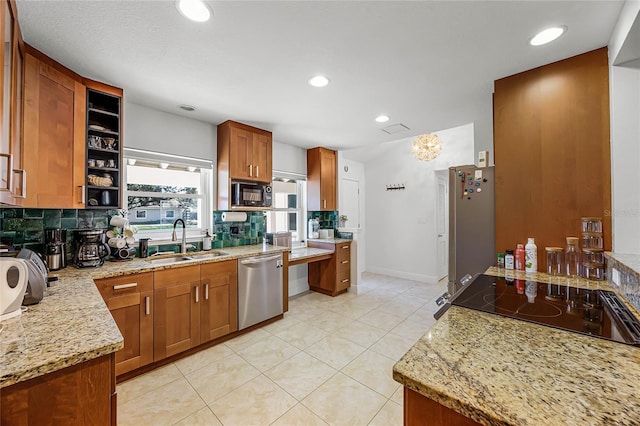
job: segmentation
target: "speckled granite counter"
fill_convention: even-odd
[[[640,393],[637,388],[640,375],[640,348],[635,347],[460,307],[454,306],[394,365],[393,378],[403,385],[482,424],[498,425],[640,425]],[[609,283],[580,279],[570,281],[572,286],[611,289]],[[536,274],[536,280],[543,281],[548,278],[545,274]],[[497,269],[489,268],[487,274],[498,275]]]
[[[338,238],[333,238],[323,239],[317,238],[319,239],[311,238],[313,239],[309,239],[306,241],[311,241],[325,243],[338,244],[347,242],[351,242],[354,241],[350,239]]]
[[[334,253],[333,251],[324,249],[315,248],[311,248],[307,247],[308,248],[298,248],[291,250],[291,253],[289,257],[289,262],[298,262],[316,257],[323,256]]]
[[[126,262],[113,262],[107,261],[103,267],[92,269],[78,269],[72,266],[49,275],[58,275],[60,279],[57,285],[49,289],[49,294],[39,304],[32,306],[20,317],[2,322],[3,329],[0,335],[0,388],[36,377],[104,355],[117,351],[123,347],[123,338],[92,279],[120,276],[132,273],[181,267],[198,263],[207,263],[284,251],[281,247],[257,245],[220,249],[226,255],[204,260],[193,260],[177,263],[161,265],[152,264],[149,260],[155,258],[137,259]]]

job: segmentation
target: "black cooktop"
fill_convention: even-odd
[[[453,297],[451,304],[570,331],[633,345],[640,345],[640,323],[614,292],[602,290],[583,289],[562,285],[512,278],[479,275]]]

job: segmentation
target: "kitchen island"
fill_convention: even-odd
[[[2,423],[11,424],[14,419],[29,419],[56,418],[107,425],[105,418],[115,419],[115,386],[114,353],[124,347],[123,338],[100,293],[94,283],[95,279],[109,278],[173,268],[224,261],[261,254],[283,252],[284,248],[258,245],[222,249],[222,256],[200,258],[165,264],[158,258],[136,259],[125,262],[106,262],[102,268],[77,269],[71,266],[49,275],[58,275],[59,282],[48,290],[48,294],[39,304],[31,306],[22,316],[3,322],[0,337],[0,383]],[[53,407],[60,407],[64,413],[54,413]]]
[[[393,378],[405,386],[405,424],[438,424],[437,417],[416,419],[410,411],[421,401],[449,418],[489,425],[640,425],[640,396],[637,379],[640,375],[640,348],[457,306],[453,306],[394,366]],[[608,282],[573,279],[568,282],[573,287],[612,290]],[[545,282],[549,277],[545,274],[526,275],[515,271],[516,278],[527,278]],[[501,272],[491,267],[485,274],[500,276]]]

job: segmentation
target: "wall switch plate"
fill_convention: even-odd
[[[620,273],[616,268],[612,268],[612,282],[617,286],[621,285],[620,284]]]

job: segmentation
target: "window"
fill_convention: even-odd
[[[194,236],[203,234],[205,229],[211,229],[211,162],[203,160],[125,148],[126,171],[125,175],[128,216],[130,223],[138,228],[139,232],[137,236],[152,237],[156,239],[170,238],[175,219],[184,219],[188,235]]]
[[[272,206],[272,210],[267,212],[267,232],[292,232],[292,243],[295,245],[301,245],[304,241],[306,237],[306,180],[296,175],[296,179],[289,177],[282,177],[282,175],[290,176],[281,172],[275,172],[272,184],[273,201]]]

